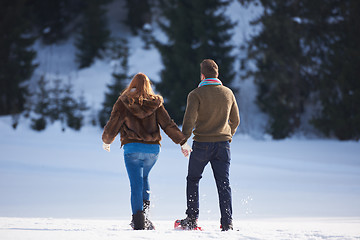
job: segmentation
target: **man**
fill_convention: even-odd
[[[181,226],[186,229],[196,229],[199,212],[199,183],[205,166],[210,162],[216,182],[219,198],[222,231],[232,230],[232,209],[231,190],[229,180],[230,152],[230,143],[240,122],[239,112],[235,97],[232,91],[228,88],[222,85],[222,83],[218,78],[218,67],[214,60],[206,59],[200,63],[201,73],[201,81],[198,87],[188,94],[187,105],[183,121],[183,126],[182,130],[187,140],[194,132],[192,150],[186,143],[182,145],[182,152],[186,156],[191,152],[188,166],[187,185],[187,211],[186,209],[187,218],[181,220]]]

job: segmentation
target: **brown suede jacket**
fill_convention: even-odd
[[[103,143],[111,144],[120,132],[120,136],[121,146],[128,143],[135,142],[151,144],[160,144],[161,138],[159,126],[163,129],[166,134],[177,144],[183,144],[185,141],[185,136],[179,129],[175,123],[170,117],[163,105],[162,100],[163,99],[157,98],[150,100],[144,100],[142,106],[137,102],[130,104],[127,96],[121,95],[116,102],[113,107],[110,118],[105,127],[102,136]]]

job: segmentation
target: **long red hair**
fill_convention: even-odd
[[[150,80],[146,75],[142,73],[137,73],[133,78],[126,89],[124,90],[122,94],[127,96],[129,100],[130,104],[137,102],[141,105],[142,105],[144,100],[152,100],[158,98],[160,98],[162,102],[164,100],[163,99],[160,95],[156,95],[152,89]]]

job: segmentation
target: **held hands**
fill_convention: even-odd
[[[103,143],[103,149],[109,152],[110,152],[110,144]]]
[[[192,148],[186,143],[185,142],[182,146],[181,144],[181,150],[182,152],[185,157],[188,157],[191,152],[192,152]]]

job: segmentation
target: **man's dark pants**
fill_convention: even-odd
[[[206,165],[210,162],[213,172],[217,187],[219,197],[219,201],[221,216],[221,225],[229,225],[232,221],[232,209],[231,190],[229,180],[230,154],[230,146],[229,142],[198,142],[194,141],[192,148],[193,150],[190,156],[188,169],[187,184],[187,209],[186,214],[191,218],[198,218],[199,214],[199,182],[202,177],[202,174]]]

